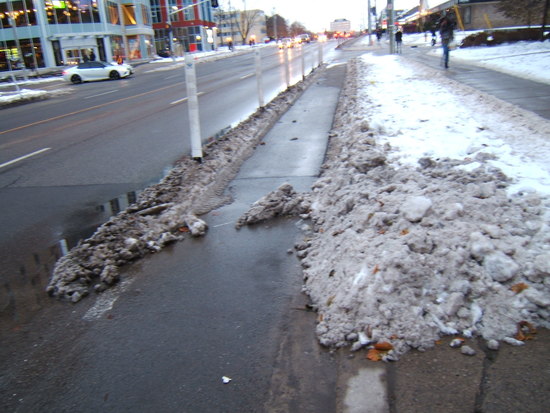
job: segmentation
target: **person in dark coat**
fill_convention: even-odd
[[[445,14],[438,23],[439,32],[443,49],[443,55],[445,69],[449,67],[449,45],[454,38],[454,22]]]
[[[402,43],[403,33],[400,27],[398,29],[395,35],[396,49],[397,53],[402,53]]]

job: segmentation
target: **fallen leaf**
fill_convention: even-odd
[[[335,271],[336,270],[332,269],[329,274],[328,276],[331,277],[333,277],[335,273]]]
[[[329,297],[326,304],[328,306],[330,306],[333,302],[335,298],[335,295],[334,295],[330,297]]]
[[[382,235],[386,233],[386,230],[382,229],[378,231],[378,234]]]
[[[530,287],[525,283],[521,282],[514,285],[510,288],[513,292],[517,294]]]
[[[389,351],[393,349],[393,345],[391,343],[387,342],[379,342],[374,345],[374,348],[379,351],[385,351],[385,352]]]
[[[319,314],[318,317],[317,321],[320,322],[322,322],[324,317],[323,318],[323,314]]]
[[[407,229],[403,229],[400,233],[400,235],[405,235],[409,234],[409,230]]]
[[[377,265],[376,264],[372,272],[373,275],[379,272],[380,270],[379,266]]]
[[[379,351],[373,348],[374,349],[369,349],[368,354],[367,352],[366,358],[372,361],[380,361],[382,358],[382,356]]]
[[[186,233],[190,232],[189,228],[187,226],[183,226],[179,228],[178,227],[178,231],[185,233]]]
[[[522,321],[518,323],[517,332],[515,336],[516,340],[522,341],[533,340],[534,336],[537,332],[535,327],[530,323],[526,321]]]

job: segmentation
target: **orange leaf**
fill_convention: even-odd
[[[374,270],[373,268],[372,274],[375,274],[379,272],[380,270],[379,266],[377,265],[375,265]]]
[[[375,349],[381,351],[389,351],[393,349],[393,345],[391,343],[387,342],[378,342],[380,343],[376,343],[374,346]]]
[[[179,231],[185,233],[186,233],[190,232],[189,228],[185,226],[178,228]]]
[[[400,233],[400,235],[405,235],[409,234],[409,230],[407,229],[403,229]]]
[[[517,294],[530,287],[525,283],[521,282],[514,285],[510,288],[513,292]]]
[[[369,349],[368,354],[367,352],[366,358],[372,361],[379,361],[383,358],[382,357],[379,351],[375,349]]]

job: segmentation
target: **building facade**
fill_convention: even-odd
[[[236,45],[239,44],[250,44],[260,42],[267,36],[267,26],[265,13],[261,10],[246,10],[242,11],[238,10],[224,11],[220,10],[216,15],[218,26],[218,36],[222,45],[231,42]]]
[[[215,46],[215,25],[212,10],[211,1],[197,0],[150,0],[151,6],[155,48],[157,53],[161,54],[169,52],[172,48],[172,53],[177,56],[182,56],[185,52],[206,51],[212,50]]]
[[[111,61],[120,55],[127,61],[150,58],[154,55],[153,30],[149,0],[14,0],[0,0],[0,71],[24,68],[51,68],[75,64],[90,58],[106,61]]]

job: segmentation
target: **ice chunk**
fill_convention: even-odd
[[[516,276],[520,268],[518,264],[512,259],[500,251],[496,251],[486,256],[483,263],[483,266],[492,279],[499,282],[505,282]]]
[[[420,196],[416,196],[414,197],[409,197],[402,205],[401,210],[404,217],[411,222],[417,222],[421,220],[428,212],[432,205],[432,201],[426,197]]]

